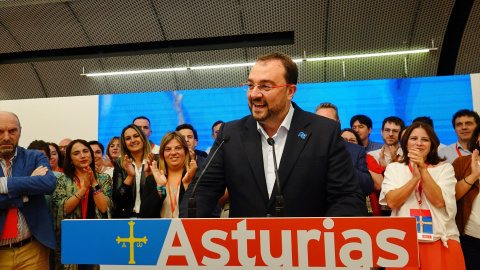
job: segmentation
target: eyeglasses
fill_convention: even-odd
[[[287,86],[293,85],[295,84],[288,84],[276,86],[273,86],[269,84],[259,84],[247,83],[243,83],[242,86],[246,91],[253,91],[255,87],[258,87],[259,91],[260,91],[264,93],[271,91],[274,88],[279,88]]]
[[[344,138],[344,141],[352,143],[357,144],[357,140],[353,138],[350,139]]]

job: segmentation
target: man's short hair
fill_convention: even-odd
[[[98,145],[100,148],[102,152],[102,155],[104,155],[105,151],[104,153],[104,148],[103,144],[97,141],[93,140],[91,141],[90,141],[87,143],[91,146],[94,145]]]
[[[475,121],[477,125],[480,125],[480,117],[477,112],[471,110],[465,109],[463,109],[458,111],[453,115],[452,122],[453,127],[455,128],[455,120],[458,118],[463,116],[474,117]]]
[[[421,116],[416,118],[411,122],[413,123],[417,122],[424,123],[430,125],[433,129],[434,127],[433,120],[428,116]]]
[[[222,124],[225,123],[221,120],[217,121],[213,124],[211,130],[212,128],[212,134],[213,132],[214,127],[218,125],[218,124]]]
[[[403,130],[405,128],[405,124],[403,120],[400,118],[395,116],[391,116],[384,119],[382,125],[382,130],[383,130],[386,123],[394,123],[396,125],[400,126],[400,130]]]
[[[261,61],[274,60],[280,60],[285,68],[285,72],[284,76],[287,84],[297,84],[298,78],[298,68],[295,62],[287,55],[283,53],[279,52],[276,52],[264,55],[263,55],[257,58],[257,62]]]
[[[356,115],[351,118],[350,123],[350,127],[353,127],[353,124],[357,121],[359,121],[360,124],[366,125],[368,129],[372,128],[372,121],[368,116],[359,114],[361,115]]]
[[[143,119],[148,121],[150,127],[150,121],[147,117],[143,116],[137,116],[139,117],[134,118],[132,122],[132,124],[137,120],[139,119]]]
[[[51,157],[50,148],[48,144],[45,141],[41,140],[36,140],[31,142],[27,149],[30,149],[44,151],[48,159],[52,158]]]
[[[175,131],[179,131],[183,129],[187,129],[192,130],[192,131],[194,135],[194,139],[198,141],[198,137],[197,132],[193,127],[192,125],[188,124],[182,124],[178,126],[177,126],[175,130]]]
[[[330,108],[334,110],[335,112],[335,120],[339,120],[338,112],[338,108],[334,104],[327,102],[323,102],[325,103],[322,103],[316,107],[316,113],[319,109],[324,108]]]

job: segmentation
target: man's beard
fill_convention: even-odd
[[[11,144],[7,146],[7,145],[0,146],[0,156],[3,157],[9,157],[14,155],[17,145],[14,145],[12,141],[4,141],[0,143],[1,144]]]
[[[254,114],[253,107],[254,100],[252,100],[249,104],[249,108],[252,115],[254,119],[260,123],[270,120],[278,118],[283,108],[280,108],[281,104],[275,107],[269,107],[267,103],[262,101],[261,102],[265,103],[266,109],[267,107],[266,113],[258,114]]]

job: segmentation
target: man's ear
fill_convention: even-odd
[[[196,147],[198,142],[198,140],[196,139],[194,139],[194,147]]]
[[[288,93],[287,91],[288,99],[291,101],[292,100],[295,93],[296,93],[297,87],[296,85],[291,85],[289,86],[288,87],[288,91],[287,89]]]

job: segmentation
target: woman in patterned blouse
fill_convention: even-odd
[[[55,255],[55,269],[99,269],[98,265],[61,265],[61,220],[68,219],[94,219],[111,218],[111,214],[112,202],[111,198],[112,190],[112,182],[111,177],[107,174],[95,172],[95,166],[93,156],[93,151],[87,142],[83,140],[74,140],[67,146],[64,171],[65,175],[58,176],[56,189],[52,195],[51,208],[51,212],[53,216],[54,229],[56,234],[58,248]]]

